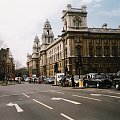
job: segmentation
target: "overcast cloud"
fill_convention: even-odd
[[[42,31],[45,20],[47,19],[50,21],[55,37],[57,37],[57,35],[61,34],[62,28],[62,23],[61,18],[62,14],[62,10],[65,9],[67,4],[71,3],[73,7],[81,8],[81,5],[85,4],[87,5],[88,17],[88,26],[93,27],[97,26],[101,27],[104,22],[108,22],[110,25],[110,27],[116,27],[120,25],[119,20],[120,22],[120,5],[119,0],[114,0],[114,4],[113,5],[113,0],[0,0],[0,40],[4,40],[7,45],[11,50],[14,59],[21,62],[22,67],[26,65],[26,57],[27,53],[32,53],[32,47],[34,39],[36,35],[36,33],[41,40]]]

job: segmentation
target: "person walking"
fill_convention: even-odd
[[[72,87],[76,87],[75,86],[74,76],[72,74],[71,81]]]

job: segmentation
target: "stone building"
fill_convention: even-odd
[[[107,24],[105,23],[99,28],[89,28],[87,24],[87,15],[86,6],[82,5],[81,9],[76,8],[72,8],[71,4],[68,4],[66,10],[63,10],[63,14],[61,18],[63,23],[63,29],[61,35],[58,36],[58,38],[54,38],[54,34],[53,34],[51,26],[48,20],[47,19],[44,25],[43,30],[40,47],[39,48],[39,72],[40,76],[54,76],[55,72],[55,65],[57,64],[58,68],[57,72],[64,72],[67,76],[67,74],[74,75],[90,73],[102,72],[107,73],[114,73],[119,70],[120,70],[120,62],[119,64],[120,58],[120,26],[116,29],[108,28]],[[32,56],[32,59],[27,60],[27,64],[29,65],[31,64],[30,60],[34,61]]]
[[[32,76],[33,75],[39,76],[39,64],[40,66],[39,61],[39,55],[40,49],[41,45],[40,47],[40,42],[38,37],[36,34],[33,44],[32,51],[32,55],[27,54],[27,66],[28,76]]]
[[[6,76],[13,77],[13,76],[15,73],[15,67],[14,60],[9,48],[5,49],[1,48],[0,53],[0,80],[3,80]]]

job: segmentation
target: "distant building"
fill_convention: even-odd
[[[38,37],[36,34],[34,41],[32,51],[32,55],[27,54],[27,66],[28,76],[30,76],[34,75],[39,76],[39,58],[40,46],[40,42]]]
[[[86,7],[84,4],[81,9],[76,8],[72,8],[71,4],[68,4],[66,10],[63,10],[62,20],[63,24],[63,27],[62,34],[57,37],[59,38],[54,38],[54,34],[53,34],[51,26],[48,20],[45,22],[42,35],[40,47],[39,45],[38,48],[39,51],[35,53],[38,55],[37,59],[35,60],[33,56],[28,55],[27,66],[29,72],[29,74],[31,69],[30,67],[32,64],[32,69],[34,69],[33,64],[37,60],[36,65],[40,64],[39,65],[39,68],[35,68],[40,70],[39,71],[40,76],[54,76],[55,72],[55,67],[56,63],[58,67],[56,72],[64,72],[67,76],[67,74],[74,75],[78,75],[79,73],[79,67],[80,69],[80,74],[94,73],[98,72],[111,73],[117,72],[120,68],[120,26],[116,29],[108,28],[107,23],[103,24],[101,28],[88,28],[87,23],[87,14]]]
[[[0,80],[4,79],[6,76],[13,77],[15,73],[15,67],[14,60],[9,48],[5,49],[1,48],[0,53]]]

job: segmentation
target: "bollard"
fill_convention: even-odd
[[[83,78],[79,79],[79,88],[84,88],[83,83],[83,79],[81,79]]]

